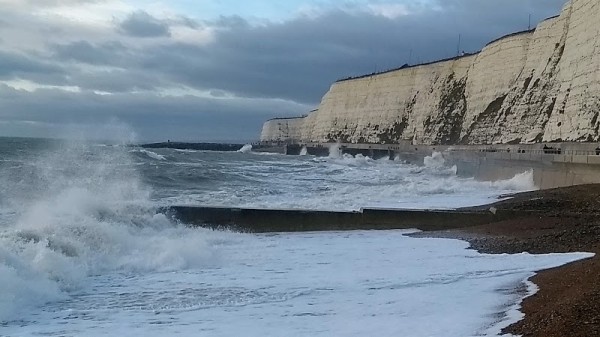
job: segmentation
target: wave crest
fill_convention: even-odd
[[[211,241],[217,234],[185,228],[172,223],[165,215],[159,213],[151,198],[152,191],[142,183],[134,164],[124,148],[106,147],[94,147],[72,144],[62,146],[47,155],[43,155],[21,174],[9,190],[17,190],[23,185],[30,187],[21,193],[15,193],[8,209],[0,207],[0,322],[17,318],[22,310],[66,297],[70,291],[86,286],[85,280],[88,276],[114,272],[133,273],[151,271],[169,271],[213,265],[217,259]],[[8,173],[0,170],[0,176]]]

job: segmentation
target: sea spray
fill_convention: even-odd
[[[306,146],[303,146],[301,149],[299,156],[300,154],[300,156],[304,156],[308,155],[308,150]]]
[[[431,156],[426,156],[424,159],[424,164],[426,167],[433,168],[440,168],[444,166],[445,164],[445,159],[442,153],[440,152],[433,152]]]
[[[457,175],[458,168],[456,165],[450,166],[446,166],[446,160],[441,152],[433,152],[431,156],[424,157],[424,166],[427,168],[439,171],[444,170],[448,172],[453,175]]]
[[[238,152],[243,153],[248,153],[252,152],[252,148],[253,148],[251,144],[247,144],[245,145],[241,148],[238,151]]]
[[[339,143],[334,143],[336,144],[331,144],[329,147],[329,158],[337,159],[342,157],[342,153],[341,146]]]
[[[411,337],[439,336],[452,337],[477,336],[496,336],[500,329],[498,321],[503,325],[514,322],[514,313],[511,306],[519,300],[519,294],[498,289],[514,289],[534,271],[575,261],[593,255],[580,253],[533,256],[528,254],[506,255],[484,255],[468,248],[468,243],[456,240],[408,238],[405,231],[352,231],[336,232],[248,235],[223,247],[225,254],[230,257],[229,263],[209,270],[191,270],[162,273],[153,272],[135,275],[115,275],[91,277],[89,281],[93,286],[79,292],[71,299],[32,310],[25,318],[34,317],[35,321],[10,323],[0,326],[0,334],[12,336],[72,336],[141,335],[155,337],[170,335],[198,335],[198,331],[207,332],[212,336],[274,336],[297,335],[320,336],[359,336],[372,335],[375,327],[377,336],[402,336],[408,330]]]
[[[533,170],[527,170],[527,171],[517,174],[513,177],[505,180],[501,180],[489,182],[490,186],[501,189],[523,191],[531,191],[539,189],[535,186]]]
[[[177,270],[212,265],[218,259],[211,248],[211,234],[206,231],[188,229],[174,225],[163,214],[158,214],[150,198],[151,189],[142,183],[131,157],[125,148],[113,147],[96,147],[81,143],[64,142],[52,150],[38,154],[37,159],[18,168],[1,168],[0,175],[14,178],[1,180],[6,182],[0,229],[0,322],[15,319],[24,311],[47,302],[65,298],[72,291],[85,286],[87,277],[116,271],[128,273]]]

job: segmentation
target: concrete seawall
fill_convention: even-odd
[[[509,179],[520,173],[531,171],[535,185],[541,189],[547,189],[585,184],[600,183],[600,156],[592,155],[572,155],[537,153],[477,152],[451,152],[445,154],[447,163],[457,165],[457,174],[463,176],[471,176],[479,180],[488,181],[494,181],[504,179]]]

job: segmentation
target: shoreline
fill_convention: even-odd
[[[594,253],[595,256],[551,269],[541,270],[525,281],[532,282],[538,289],[535,294],[525,297],[520,303],[520,312],[524,313],[524,318],[502,329],[502,334],[511,334],[526,337],[581,337],[600,336],[600,185],[583,185],[571,187],[513,194],[513,198],[484,206],[468,208],[474,210],[494,208],[504,210],[536,211],[536,215],[511,219],[487,224],[455,229],[414,233],[412,237],[434,237],[464,240],[480,253],[499,254],[529,253],[538,254],[584,252]]]
[[[600,336],[597,323],[592,330],[592,334],[577,327],[567,332],[562,332],[558,329],[550,328],[543,328],[545,324],[549,324],[556,314],[563,316],[564,309],[557,309],[549,315],[542,308],[556,304],[558,296],[548,298],[548,294],[542,293],[542,300],[535,297],[542,291],[552,294],[547,288],[546,281],[538,281],[537,278],[549,274],[551,285],[554,285],[555,279],[562,279],[568,268],[572,265],[599,258],[599,253],[593,253],[593,256],[552,268],[538,270],[517,283],[512,290],[516,296],[515,303],[506,306],[504,311],[498,313],[502,318],[492,324],[486,331],[492,331],[499,336],[503,336],[507,334],[511,336],[538,337],[555,336],[559,337],[574,336]],[[485,244],[501,238],[493,236],[483,236],[471,233],[464,229],[427,232],[423,231],[406,235],[415,238],[438,238],[465,241],[470,244],[470,248],[482,254],[518,254],[523,252],[498,249],[490,250]],[[534,254],[589,253],[587,252],[558,252],[550,250],[545,253],[538,252]],[[571,317],[570,322],[578,325],[577,317]],[[483,238],[487,243],[478,242]],[[558,327],[558,323],[552,325]],[[473,243],[478,244],[476,248]]]

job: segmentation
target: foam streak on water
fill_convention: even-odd
[[[345,209],[387,204],[394,207],[453,207],[488,201],[502,193],[531,188],[531,174],[525,173],[508,181],[484,183],[456,176],[456,170],[434,155],[423,168],[390,160],[376,161],[361,156],[328,158],[268,156],[246,153],[210,153],[195,151],[141,150],[120,146],[91,146],[84,144],[3,139],[0,148],[0,336],[112,336],[117,335],[284,336],[367,336],[496,336],[501,325],[520,316],[509,310],[521,297],[513,291],[536,270],[552,267],[590,256],[586,254],[532,256],[528,255],[482,255],[468,249],[462,241],[407,238],[402,231],[252,235],[190,229],[174,223],[158,212],[160,206],[178,204]]]

